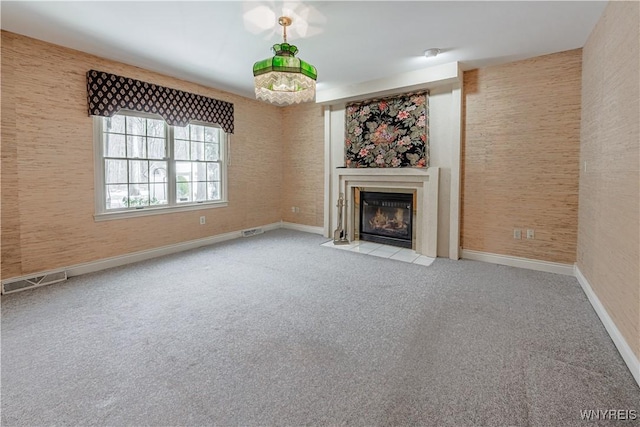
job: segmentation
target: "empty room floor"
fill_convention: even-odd
[[[73,278],[65,282],[2,297],[1,364],[2,426],[64,425],[292,425],[557,426],[590,425],[581,419],[581,411],[604,409],[640,410],[640,390],[574,277],[470,261],[454,261],[439,258],[428,266],[324,247],[326,237],[294,231],[278,230]]]

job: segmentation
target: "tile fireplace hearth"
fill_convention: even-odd
[[[435,260],[435,258],[419,254],[410,249],[358,240],[346,245],[334,245],[332,240],[322,244],[322,246],[364,254],[377,257],[391,259],[404,262],[426,266],[430,266]]]

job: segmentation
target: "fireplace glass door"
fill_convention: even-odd
[[[414,194],[400,193],[393,193],[360,191],[360,239],[373,242],[408,248],[412,248],[413,195]]]

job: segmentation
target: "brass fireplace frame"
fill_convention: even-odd
[[[359,219],[360,215],[360,192],[364,191],[371,192],[391,193],[412,194],[413,198],[412,223],[415,224],[417,219],[417,192],[415,189],[397,188],[386,188],[373,186],[371,187],[354,187],[352,196],[353,204],[353,218],[351,218],[354,227],[353,240],[360,240],[360,223]],[[416,226],[412,227],[411,247],[414,251],[416,248]]]

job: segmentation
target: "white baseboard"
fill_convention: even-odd
[[[221,234],[204,238],[180,243],[118,256],[78,265],[66,268],[69,277],[75,276],[132,263],[193,249],[242,237],[242,230]],[[265,231],[275,230],[281,228],[281,223],[274,223],[254,228],[261,228]]]
[[[573,276],[574,274],[574,268],[573,264],[567,264],[530,259],[518,257],[495,254],[465,249],[460,250],[461,258],[466,259],[486,262],[503,265],[528,269],[547,272]]]
[[[66,271],[68,277],[76,276],[137,262],[201,247],[242,237],[242,230],[241,230],[175,244],[152,249],[135,252],[113,257],[105,258],[99,260],[60,268],[53,270],[32,273],[26,276],[19,277],[15,277],[2,281],[2,283],[8,283],[20,280]],[[278,222],[253,228],[261,228],[265,231],[276,230],[284,227],[281,222]]]
[[[293,223],[282,221],[282,228],[300,231],[315,234],[324,235],[324,228],[322,227],[312,226]]]
[[[575,275],[583,290],[621,355],[639,386],[640,386],[640,362],[625,339],[622,335],[597,296],[586,278],[576,264],[575,269]]]
[[[589,283],[576,265],[549,262],[482,252],[470,250],[461,249],[461,258],[516,267],[567,275],[575,276],[580,284],[589,301],[600,319],[615,345],[639,386],[640,386],[640,361],[620,332],[604,307],[592,289]]]
[[[282,221],[274,223],[273,223],[259,227],[256,228],[261,228],[265,231],[277,230],[278,229],[283,228],[282,225]],[[243,230],[239,231],[242,232],[242,231]]]
[[[575,276],[613,341],[636,381],[640,387],[640,362],[618,329],[586,279],[577,266],[481,252],[461,249],[461,258],[548,272]],[[75,265],[59,269],[35,273],[22,277],[15,277],[1,283],[6,283],[37,276],[42,276],[66,270],[68,277],[94,272],[154,258],[242,237],[242,230],[209,237],[128,254]],[[323,235],[324,228],[285,222],[280,222],[257,227],[267,231],[283,228]]]

